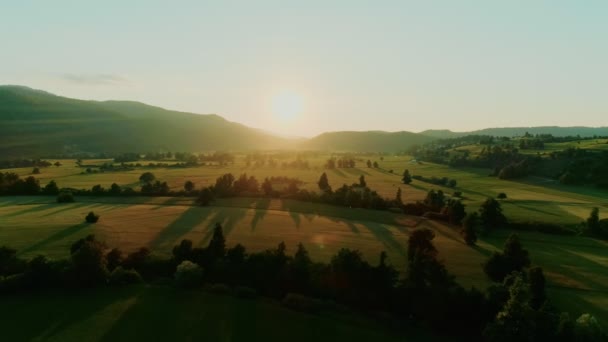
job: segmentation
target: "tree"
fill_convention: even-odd
[[[203,276],[203,269],[199,265],[187,260],[183,260],[177,267],[175,275],[175,280],[178,286],[185,288],[193,288],[202,284]]]
[[[379,168],[379,164],[375,161],[373,163],[373,167],[375,168]]]
[[[186,192],[190,192],[194,190],[195,186],[195,184],[191,181],[189,180],[185,182],[184,187],[184,188]]]
[[[58,161],[57,161],[52,165],[55,165],[57,167],[61,166],[62,164]]]
[[[459,225],[463,219],[466,215],[465,207],[460,200],[450,199],[445,209],[445,213],[447,216],[450,223],[453,224]]]
[[[328,178],[325,172],[323,172],[323,173],[320,177],[318,184],[319,189],[323,192],[330,192],[331,190],[331,186],[329,185]]]
[[[86,222],[91,223],[96,223],[99,219],[99,215],[94,214],[94,212],[92,211],[90,212],[89,212],[85,218]]]
[[[589,216],[586,221],[586,228],[588,232],[594,235],[599,235],[601,228],[600,230],[599,209],[595,206],[591,211]]]
[[[105,254],[106,245],[95,239],[95,235],[90,235],[85,238],[77,241],[71,246],[71,260],[75,279],[80,286],[88,287],[98,285],[104,283],[107,277],[108,273]]]
[[[534,310],[530,307],[529,302],[530,295],[528,286],[524,281],[520,275],[517,275],[509,289],[509,293],[510,297],[502,309],[497,315],[495,320],[488,325],[484,332],[485,340],[490,341],[504,342],[511,341],[535,341],[535,333],[536,331]]]
[[[56,203],[70,203],[75,201],[72,192],[68,191],[62,191],[57,197],[56,201],[58,202]]]
[[[423,228],[425,229],[417,229],[412,232],[408,240],[408,248],[407,253],[408,261],[412,261],[417,254],[423,255],[435,258],[437,254],[437,250],[434,246],[431,241],[434,239],[435,235],[433,231],[429,229]]]
[[[49,195],[58,195],[59,193],[59,189],[55,181],[53,180],[52,180],[44,187],[43,192],[44,194]]]
[[[462,221],[462,227],[461,234],[464,240],[467,245],[475,245],[477,240],[476,227],[478,223],[479,218],[477,212],[473,212],[466,215]]]
[[[511,234],[504,245],[502,253],[495,252],[486,262],[483,266],[484,271],[490,279],[496,282],[501,282],[510,274],[515,271],[519,272],[530,265],[529,252],[523,248],[516,234]]]
[[[139,178],[140,182],[148,184],[154,181],[156,178],[154,174],[150,172],[145,172],[141,174]]]
[[[37,167],[35,167],[32,172],[32,174],[40,174],[40,169]]]
[[[359,186],[364,187],[368,186],[367,185],[364,175],[361,175],[359,178]]]
[[[397,204],[401,205],[403,204],[402,197],[402,192],[400,187],[398,187],[395,198],[395,200],[397,203]]]
[[[197,203],[200,205],[205,206],[209,205],[213,200],[214,196],[212,191],[207,187],[206,187],[201,190],[197,199]]]
[[[207,251],[210,257],[214,260],[224,257],[226,252],[225,239],[223,232],[223,229],[220,223],[216,223],[215,226],[212,237],[207,248]]]
[[[502,210],[500,203],[493,198],[488,197],[482,205],[479,210],[480,214],[480,219],[481,223],[486,230],[491,230],[491,229],[505,225],[507,221],[506,217],[503,215]]]
[[[533,309],[539,310],[545,302],[546,298],[546,293],[545,289],[546,281],[543,271],[542,267],[533,267],[528,270],[528,280],[530,288],[530,304]]]
[[[272,184],[268,178],[265,178],[261,186],[262,190],[266,196],[270,196],[273,192],[273,189]]]
[[[116,183],[112,183],[109,191],[111,194],[118,195],[120,194],[122,190],[120,186]]]
[[[506,193],[502,192],[498,194],[497,197],[499,199],[506,199],[507,197]]]
[[[402,180],[403,184],[410,184],[412,182],[412,178],[410,173],[408,169],[406,169],[403,174]]]
[[[106,256],[107,269],[111,272],[112,271],[121,265],[123,261],[123,256],[121,250],[117,248],[113,248]]]
[[[372,162],[369,160],[368,159],[366,164],[368,168],[372,168]]]

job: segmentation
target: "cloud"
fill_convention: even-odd
[[[61,78],[69,82],[84,85],[115,85],[128,83],[127,79],[118,75],[106,74],[79,74],[67,73],[61,75]]]

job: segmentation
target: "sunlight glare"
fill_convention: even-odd
[[[285,121],[291,121],[298,117],[303,111],[303,100],[301,96],[294,92],[290,91],[284,91],[279,93],[272,98],[272,110],[274,115],[278,118]]]

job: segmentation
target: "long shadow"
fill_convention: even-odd
[[[344,171],[352,175],[358,176],[363,175],[369,176],[371,174],[359,168],[343,168]]]
[[[28,208],[26,209],[21,210],[17,211],[4,215],[4,217],[12,217],[21,215],[34,212],[45,210],[54,207],[58,205],[57,203],[51,203],[49,204],[27,204]]]
[[[294,211],[291,205],[293,204],[289,201],[283,200],[281,202],[281,210],[284,211],[288,212],[289,215],[294,222],[296,226],[296,228],[299,228],[301,223],[300,215],[301,215],[298,211]]]
[[[84,222],[72,226],[57,232],[51,235],[45,239],[38,242],[18,252],[18,254],[22,254],[37,250],[49,244],[59,241],[68,237],[72,235],[89,226],[90,224]]]
[[[339,169],[337,168],[330,170],[335,174],[343,178],[346,178],[347,176],[346,174]]]
[[[403,257],[406,257],[406,248],[396,239],[391,231],[384,224],[369,222],[360,222],[363,226],[367,228],[380,242],[390,250],[388,251],[393,251],[399,254]]]
[[[91,206],[91,204],[89,203],[72,203],[71,205],[69,204],[62,204],[64,205],[59,204],[56,206],[60,207],[59,209],[45,214],[40,217],[45,217],[58,214],[59,213],[73,209],[86,206]]]
[[[259,198],[254,204],[254,211],[255,213],[253,219],[252,217],[251,226],[251,230],[254,232],[259,222],[263,219],[266,214],[270,204],[270,199],[268,198]]]
[[[166,249],[174,245],[179,238],[193,229],[207,218],[207,211],[199,207],[190,207],[185,211],[174,221],[158,234],[154,240],[149,243],[150,247],[153,249]]]
[[[249,208],[240,208],[236,207],[226,208],[212,207],[207,222],[207,227],[205,228],[204,235],[200,243],[201,246],[206,246],[212,237],[214,229],[216,223],[221,223],[224,235],[227,238],[234,228],[236,224],[244,218]]]

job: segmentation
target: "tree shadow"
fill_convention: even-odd
[[[334,174],[339,176],[343,178],[347,178],[347,176],[344,172],[337,168],[333,168],[335,169],[331,169],[332,173],[334,173]],[[331,184],[331,181],[330,182]]]
[[[24,206],[28,206],[28,208],[17,211],[4,215],[4,217],[13,217],[21,215],[45,210],[54,207],[58,205],[57,203],[51,203],[47,204],[23,204]]]
[[[216,222],[222,225],[224,236],[227,238],[235,227],[235,225],[245,217],[249,208],[232,207],[228,208],[212,207],[208,218],[206,221],[206,226],[203,232],[203,237],[200,242],[200,246],[206,246],[212,237]]]
[[[148,245],[154,250],[159,249],[170,249],[177,241],[181,237],[192,230],[198,225],[205,221],[208,214],[208,210],[204,210],[207,208],[195,207],[191,207],[186,210],[175,220],[157,235]]]
[[[371,174],[359,168],[343,168],[344,172],[348,173],[355,176],[359,176],[364,175],[368,176]]]
[[[366,221],[362,222],[358,222],[364,227],[368,229],[372,234],[378,240],[386,247],[389,252],[394,252],[398,254],[403,257],[406,257],[406,248],[402,243],[397,240],[389,228],[384,224],[373,222]]]
[[[59,231],[36,243],[18,252],[18,254],[23,254],[31,252],[40,249],[45,246],[50,244],[64,239],[91,225],[89,223],[83,222]]]
[[[266,214],[270,204],[270,199],[268,198],[260,198],[253,204],[253,208],[255,213],[254,216],[251,221],[251,231],[255,231],[256,228],[259,222],[263,219]]]

